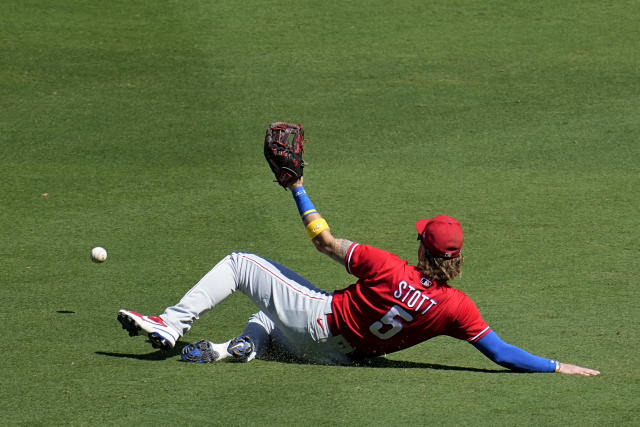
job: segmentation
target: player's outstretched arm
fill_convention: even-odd
[[[303,186],[303,179],[302,177],[289,186],[308,234],[317,250],[327,255],[344,266],[346,255],[352,242],[346,239],[336,238],[331,234],[330,229],[326,221],[317,211],[308,196]]]
[[[569,374],[589,376],[600,375],[599,371],[570,364],[560,362],[556,360],[548,359],[531,354],[517,347],[505,342],[493,331],[492,331],[473,344],[477,349],[494,362],[500,365],[515,371],[526,372],[556,372],[565,374]]]

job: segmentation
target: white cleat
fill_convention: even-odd
[[[130,336],[137,336],[141,330],[147,333],[149,339],[153,347],[168,350],[173,348],[180,335],[177,331],[168,325],[159,316],[146,316],[133,311],[124,310],[120,310],[118,314],[118,320],[122,325],[123,329],[127,330]]]

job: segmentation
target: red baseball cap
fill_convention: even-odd
[[[459,222],[453,218],[446,215],[440,215],[430,219],[422,219],[416,222],[416,229],[423,243],[430,253],[439,257],[450,258],[454,258],[459,256],[463,244],[464,238],[463,232]]]

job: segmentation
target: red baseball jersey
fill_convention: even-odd
[[[332,305],[333,315],[332,333],[343,335],[359,355],[368,356],[382,355],[404,349],[440,335],[447,335],[474,343],[492,330],[483,320],[478,309],[470,298],[462,292],[443,283],[438,283],[422,276],[419,270],[393,254],[370,246],[353,243],[348,250],[345,263],[348,272],[360,279],[348,288],[334,292]]]

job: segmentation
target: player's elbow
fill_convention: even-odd
[[[329,255],[331,255],[334,246],[333,242],[335,240],[329,231],[325,230],[320,234],[313,239],[311,239],[316,249],[320,252]]]
[[[326,240],[320,238],[320,236],[312,240],[312,244],[313,243],[315,248],[320,252],[326,254],[330,254],[331,250],[331,245],[325,241]]]

